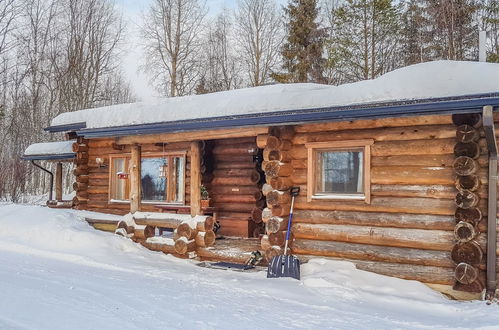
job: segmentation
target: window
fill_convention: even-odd
[[[307,143],[308,155],[307,186],[307,195],[308,201],[317,200],[341,199],[344,200],[362,200],[369,204],[370,200],[370,147],[373,143],[373,140],[354,140],[350,141],[324,142]]]
[[[181,154],[143,154],[141,161],[141,198],[143,202],[156,202],[183,203],[185,194],[185,153]],[[128,201],[130,188],[129,174],[130,156],[111,156],[110,161],[111,166],[110,173],[110,197],[111,201]]]

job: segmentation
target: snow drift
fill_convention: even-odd
[[[418,282],[397,279],[357,270],[351,263],[321,259],[315,259],[302,266],[302,281],[287,279],[266,279],[265,272],[239,273],[197,267],[194,261],[183,260],[150,251],[122,237],[94,230],[83,221],[81,212],[70,210],[55,210],[44,207],[0,204],[0,303],[0,329],[255,329],[297,328],[302,329],[327,328],[345,329],[418,328],[495,328],[499,322],[499,308],[495,305],[487,306],[482,302],[462,302],[450,301]]]

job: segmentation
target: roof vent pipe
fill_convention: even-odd
[[[486,62],[486,38],[487,32],[482,30],[480,30],[479,33],[479,62]]]
[[[497,228],[497,221],[496,217],[497,209],[497,183],[498,179],[497,172],[498,161],[497,152],[497,146],[493,116],[493,106],[483,106],[483,125],[489,154],[488,195],[487,237],[487,253],[486,294],[486,299],[490,300],[494,298],[497,286],[496,281],[496,258],[497,240],[496,236]]]
[[[31,163],[36,167],[42,170],[50,175],[50,184],[49,197],[49,201],[53,200],[52,199],[53,187],[54,177],[53,173],[40,165],[34,162],[36,161],[32,160]]]

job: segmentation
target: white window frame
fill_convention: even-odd
[[[375,141],[371,139],[364,139],[362,140],[332,141],[324,142],[314,142],[306,143],[307,153],[307,201],[311,202],[315,200],[340,200],[363,201],[368,204],[371,202],[370,182],[371,180],[370,170],[371,147]],[[319,152],[324,152],[345,151],[354,150],[358,151],[361,148],[363,152],[363,160],[362,169],[364,189],[363,193],[347,194],[329,193],[325,194],[323,193],[318,194],[316,184],[316,173],[317,156]]]

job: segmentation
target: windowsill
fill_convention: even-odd
[[[162,205],[180,206],[184,206],[186,204],[182,202],[176,203],[171,202],[153,201],[141,201],[141,204],[145,204]],[[128,200],[109,200],[108,204],[130,204],[130,201]]]
[[[311,200],[348,200],[361,201],[365,201],[365,195],[361,195],[343,194],[326,194],[322,195],[313,195],[311,196]]]

